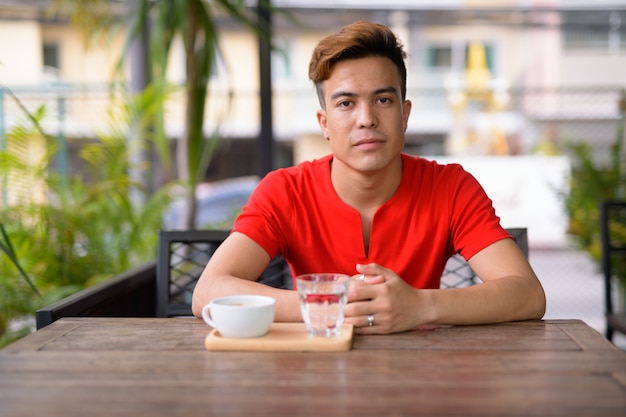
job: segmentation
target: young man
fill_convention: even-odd
[[[524,255],[500,224],[491,202],[475,179],[458,165],[442,165],[402,153],[411,103],[406,97],[405,52],[393,33],[385,26],[367,22],[357,22],[322,40],[314,50],[308,73],[316,87],[321,106],[316,118],[333,151],[327,157],[270,173],[261,181],[235,223],[232,233],[218,249],[201,276],[193,295],[193,311],[198,317],[203,306],[215,297],[239,293],[265,294],[276,298],[276,321],[302,321],[296,291],[276,289],[254,282],[278,252],[286,259],[294,276],[312,272],[337,272],[353,275],[345,317],[360,333],[389,333],[410,330],[425,324],[477,324],[541,318],[545,311],[545,296],[541,285]],[[466,258],[483,283],[468,288],[439,290],[440,278],[447,259],[457,252]]]

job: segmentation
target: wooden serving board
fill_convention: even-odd
[[[304,323],[273,323],[268,333],[264,336],[256,338],[248,338],[240,339],[223,337],[217,330],[213,329],[205,339],[205,346],[207,350],[218,351],[346,351],[352,348],[353,325],[344,323],[341,334],[335,337],[326,338],[309,336]]]

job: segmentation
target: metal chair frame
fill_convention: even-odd
[[[441,284],[441,289],[452,288],[461,288],[471,286],[477,283],[479,280],[467,261],[461,255],[456,254],[449,259],[445,267],[442,275]],[[527,228],[506,228],[507,232],[511,235],[526,257],[528,258],[529,254],[529,250]]]
[[[191,297],[196,284],[208,261],[220,244],[225,240],[230,231],[225,230],[201,230],[167,231],[161,230],[159,233],[158,254],[156,274],[157,287],[156,306],[156,317],[187,316],[192,315],[191,306]],[[291,275],[287,263],[278,255],[270,263],[257,281],[278,288],[291,288]]]
[[[615,330],[626,335],[626,311],[616,311],[614,304],[616,295],[615,290],[616,285],[615,266],[617,260],[622,260],[626,265],[626,201],[603,201],[600,205],[600,217],[602,252],[602,271],[604,279],[606,329],[605,334],[608,339],[612,341]]]

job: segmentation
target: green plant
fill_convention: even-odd
[[[268,27],[243,0],[164,0],[158,1],[136,0],[129,31],[127,45],[143,37],[148,27],[150,38],[147,54],[149,63],[148,85],[144,86],[142,93],[128,99],[122,113],[122,121],[112,118],[113,135],[99,135],[99,141],[84,148],[80,155],[90,169],[89,183],[80,177],[59,175],[51,169],[55,151],[55,142],[44,134],[38,123],[45,113],[42,107],[33,115],[24,108],[25,120],[7,134],[6,147],[0,146],[0,179],[4,195],[10,187],[10,201],[0,201],[0,224],[4,225],[14,256],[5,251],[0,253],[0,344],[7,324],[13,319],[30,314],[39,307],[154,257],[157,235],[162,212],[170,200],[169,185],[150,195],[137,178],[129,175],[130,171],[151,169],[144,163],[131,165],[129,154],[146,145],[148,136],[159,151],[166,167],[170,158],[168,141],[163,132],[164,98],[172,88],[165,79],[171,43],[177,36],[183,40],[186,54],[186,110],[184,136],[178,141],[179,183],[185,186],[187,206],[186,224],[191,225],[195,210],[194,187],[205,173],[216,144],[214,134],[208,139],[203,135],[210,74],[215,69],[220,47],[217,26],[213,15],[225,12],[271,44]],[[82,28],[86,39],[95,34],[105,34],[111,26],[110,2],[103,0],[55,0],[52,13],[58,12]],[[20,274],[20,267],[43,297],[38,298]],[[260,0],[259,7],[271,8],[268,0]],[[130,137],[139,138],[130,145],[125,140]]]
[[[149,117],[150,108],[137,109],[147,101],[137,97],[126,101],[115,112],[113,135],[101,134],[95,142],[83,146],[80,155],[88,171],[88,179],[78,174],[68,176],[54,171],[55,141],[43,133],[38,123],[46,116],[43,107],[23,119],[5,136],[4,149],[0,150],[0,180],[7,184],[6,200],[0,208],[0,226],[4,237],[0,246],[0,338],[11,321],[32,314],[37,308],[152,259],[156,256],[157,232],[161,225],[163,212],[171,200],[169,184],[150,195],[128,176],[133,164],[129,162],[129,146],[123,134]],[[142,194],[143,198],[135,201],[136,194]]]
[[[599,265],[602,257],[599,208],[600,202],[608,200],[626,200],[626,151],[624,147],[624,140],[626,117],[622,117],[618,124],[615,142],[610,145],[610,159],[606,161],[599,161],[594,157],[593,150],[589,143],[583,142],[569,145],[568,149],[573,153],[573,166],[570,179],[570,192],[565,197],[565,206],[570,219],[568,231],[575,239],[577,245],[588,253]],[[626,286],[626,264],[622,267],[617,269],[617,274],[621,282]],[[626,240],[626,233],[622,236]]]
[[[216,70],[221,53],[218,20],[226,16],[243,25],[273,48],[268,24],[256,13],[260,9],[280,12],[267,0],[258,0],[256,9],[249,7],[249,2],[242,0],[136,0],[127,4],[132,6],[129,14],[130,22],[123,22],[126,29],[126,43],[117,67],[122,69],[124,63],[133,57],[131,45],[138,43],[146,49],[142,51],[149,63],[143,74],[153,88],[165,88],[168,84],[166,77],[172,45],[177,38],[182,40],[185,53],[185,110],[182,133],[176,142],[177,178],[185,185],[184,192],[185,210],[181,227],[192,229],[196,211],[195,189],[203,179],[217,147],[220,136],[218,126],[212,126],[210,135],[205,135],[206,107],[209,101],[211,73]],[[54,0],[51,12],[68,13],[71,21],[80,28],[86,39],[104,32],[106,26],[118,31],[120,25],[107,25],[111,20],[110,3],[102,0]],[[163,126],[163,112],[155,114],[153,122],[157,147],[166,166],[170,154]],[[229,87],[229,98],[232,99],[232,87]],[[295,23],[287,13],[281,13]]]

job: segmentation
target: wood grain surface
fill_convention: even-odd
[[[225,338],[214,328],[205,339],[205,346],[207,350],[224,351],[345,351],[350,349],[352,345],[353,328],[352,324],[343,324],[340,335],[332,337],[313,337],[308,334],[305,323],[273,323],[267,335],[256,338]]]
[[[480,326],[443,327],[390,335],[368,336],[354,334],[352,350],[337,352],[309,351],[207,351],[204,343],[211,330],[202,320],[192,319],[67,318],[56,322],[0,351],[0,416],[7,416],[257,416],[626,416],[626,352],[621,351],[584,323],[576,320],[531,321]]]

